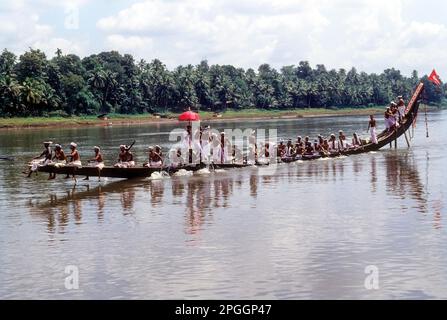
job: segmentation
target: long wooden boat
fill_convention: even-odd
[[[180,171],[182,169],[189,171],[197,171],[206,167],[204,164],[196,165],[192,165],[176,166],[178,167],[169,166],[158,168],[141,167],[121,168],[110,166],[106,166],[100,171],[94,167],[86,167],[78,168],[70,166],[57,167],[50,165],[38,167],[39,172],[53,173],[58,174],[67,175],[91,176],[92,177],[98,176],[105,177],[118,178],[131,179],[151,176],[154,172],[160,172],[164,171],[170,174]]]
[[[289,163],[301,160],[305,161],[318,159],[324,157],[336,157],[342,155],[346,156],[376,151],[398,139],[400,136],[404,135],[416,120],[423,90],[425,85],[421,82],[417,87],[409,103],[406,108],[406,113],[400,123],[399,128],[390,132],[384,131],[378,135],[378,143],[376,144],[366,140],[362,146],[357,148],[333,153],[327,156],[317,155],[304,156],[278,159],[278,162]],[[137,167],[129,168],[121,168],[106,166],[99,172],[97,168],[89,167],[76,168],[71,166],[57,167],[51,165],[38,167],[39,172],[85,176],[98,176],[105,177],[131,179],[149,177],[152,173],[164,171],[170,174],[177,172],[182,169],[189,171],[196,171],[208,167],[204,164],[192,164],[176,167],[168,166],[160,168]],[[244,164],[226,163],[228,164],[214,164],[210,165],[210,169],[228,169],[249,167],[254,165]],[[258,165],[269,165],[267,164],[255,164]]]
[[[390,131],[384,131],[378,135],[378,142],[379,143],[375,144],[369,141],[361,147],[353,150],[342,151],[342,155],[347,155],[358,154],[367,152],[376,151],[390,144],[406,133],[408,129],[410,129],[417,118],[418,113],[420,104],[422,99],[422,95],[424,88],[424,84],[421,82],[417,87],[408,105],[407,104],[405,115],[400,122],[399,126],[396,130]]]
[[[279,160],[282,162],[288,163],[301,160],[313,160],[326,157],[335,157],[343,155],[346,156],[376,151],[390,144],[406,133],[406,132],[413,124],[417,117],[418,112],[423,90],[425,85],[421,82],[417,87],[408,105],[407,106],[405,115],[400,122],[400,126],[396,130],[390,131],[385,130],[377,136],[378,142],[377,144],[373,143],[369,140],[362,140],[363,146],[354,149],[350,149],[333,153],[327,156],[320,155],[306,156],[301,156],[294,158],[283,158]]]

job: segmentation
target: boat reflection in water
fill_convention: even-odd
[[[95,187],[87,185],[80,185],[69,190],[64,194],[51,194],[48,200],[33,201],[29,203],[32,213],[46,218],[48,233],[64,233],[71,219],[76,224],[83,224],[84,214],[96,212],[98,223],[104,222],[108,215],[116,215],[116,206],[121,206],[121,215],[158,214],[169,215],[183,210],[185,233],[191,235],[197,234],[206,223],[212,224],[217,209],[224,209],[238,206],[238,199],[233,199],[245,190],[252,200],[247,202],[252,209],[257,209],[259,192],[264,195],[277,186],[281,181],[286,180],[291,184],[304,188],[314,182],[322,188],[333,183],[336,187],[346,179],[350,179],[350,184],[365,184],[372,194],[384,192],[393,199],[411,199],[415,203],[414,207],[401,207],[402,211],[414,209],[421,213],[428,213],[429,209],[425,190],[419,174],[416,162],[411,153],[385,152],[344,158],[293,164],[282,164],[275,167],[237,169],[202,176],[178,177],[156,180],[122,180]],[[436,214],[436,227],[440,227],[441,212],[443,208],[442,201],[433,205],[433,210]],[[369,180],[361,180],[365,171],[369,171]],[[290,207],[296,199],[291,199]]]

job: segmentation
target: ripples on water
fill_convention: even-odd
[[[0,132],[0,154],[11,153],[19,158],[17,163],[0,162],[0,203],[1,207],[0,232],[0,298],[207,298],[211,299],[236,298],[274,299],[321,298],[447,298],[445,271],[447,266],[446,235],[443,217],[445,207],[443,171],[446,112],[431,114],[430,127],[433,137],[426,141],[423,124],[418,125],[412,150],[404,148],[404,141],[398,142],[401,148],[350,157],[216,172],[182,173],[170,178],[157,174],[148,179],[129,181],[106,180],[74,183],[61,179],[49,182],[44,174],[28,179],[23,178],[21,172],[26,160],[39,151],[39,143],[49,137],[56,141],[80,141],[82,155],[88,153],[92,145],[101,144],[108,159],[114,159],[116,146],[138,136],[135,150],[139,159],[144,159],[144,146],[157,143],[157,132],[169,132],[170,126],[155,126]],[[364,125],[363,117],[227,124],[236,127],[280,128],[282,137],[295,136],[297,132],[312,135],[344,129],[349,132],[360,131]],[[72,291],[64,289],[64,267],[77,264],[80,270],[80,290]],[[380,290],[370,291],[364,288],[364,268],[369,265],[378,266],[380,273]]]

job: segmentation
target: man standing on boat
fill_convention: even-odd
[[[187,151],[186,154],[188,158],[187,161],[187,163],[191,164],[192,163],[193,153],[193,142],[192,125],[190,124],[189,123],[186,127],[186,129],[183,135],[183,140],[184,146]]]
[[[210,160],[211,148],[211,130],[210,126],[205,126],[207,127],[202,128],[201,139],[201,150],[202,162],[209,164]]]
[[[374,115],[370,115],[370,119],[367,131],[370,131],[371,135],[371,143],[377,144],[378,143],[377,139],[376,126],[376,121],[374,117]]]
[[[225,134],[225,132],[221,132],[220,137],[220,145],[218,151],[218,157],[221,164],[227,163],[229,160],[229,155],[232,154],[228,151],[231,150],[232,150],[231,145],[231,144]]]

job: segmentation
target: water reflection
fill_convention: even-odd
[[[93,207],[97,213],[97,220],[101,223],[104,219],[105,209],[117,193],[123,215],[135,214],[135,201],[149,196],[149,205],[154,209],[164,207],[167,203],[184,209],[185,233],[191,235],[199,233],[206,221],[212,221],[214,209],[220,208],[227,209],[233,205],[234,190],[247,190],[250,197],[256,199],[260,190],[279,184],[281,179],[286,178],[292,183],[296,183],[296,179],[304,183],[315,181],[320,183],[342,181],[348,176],[355,181],[369,161],[371,192],[376,194],[382,184],[387,194],[394,199],[411,199],[415,201],[418,212],[427,213],[428,209],[426,193],[413,156],[409,153],[401,154],[393,152],[386,152],[382,154],[372,154],[365,158],[357,157],[284,165],[280,166],[275,170],[265,172],[252,169],[200,176],[156,180],[118,181],[92,188],[88,186],[76,187],[67,191],[65,197],[55,193],[49,196],[49,201],[30,201],[31,211],[47,218],[48,233],[64,233],[69,222],[69,216],[73,216],[75,224],[81,224],[83,219],[83,206],[89,206],[89,211]],[[440,228],[442,201],[432,206],[435,216],[435,227]],[[255,200],[251,208],[257,208]],[[385,177],[385,181],[380,181],[381,176]],[[165,193],[170,188],[171,192]]]
[[[401,199],[405,199],[408,197],[416,201],[418,212],[426,214],[428,211],[427,199],[424,185],[421,180],[420,176],[414,157],[407,153],[406,154],[392,153],[393,152],[384,154],[386,172],[386,190],[391,196],[400,198]]]

